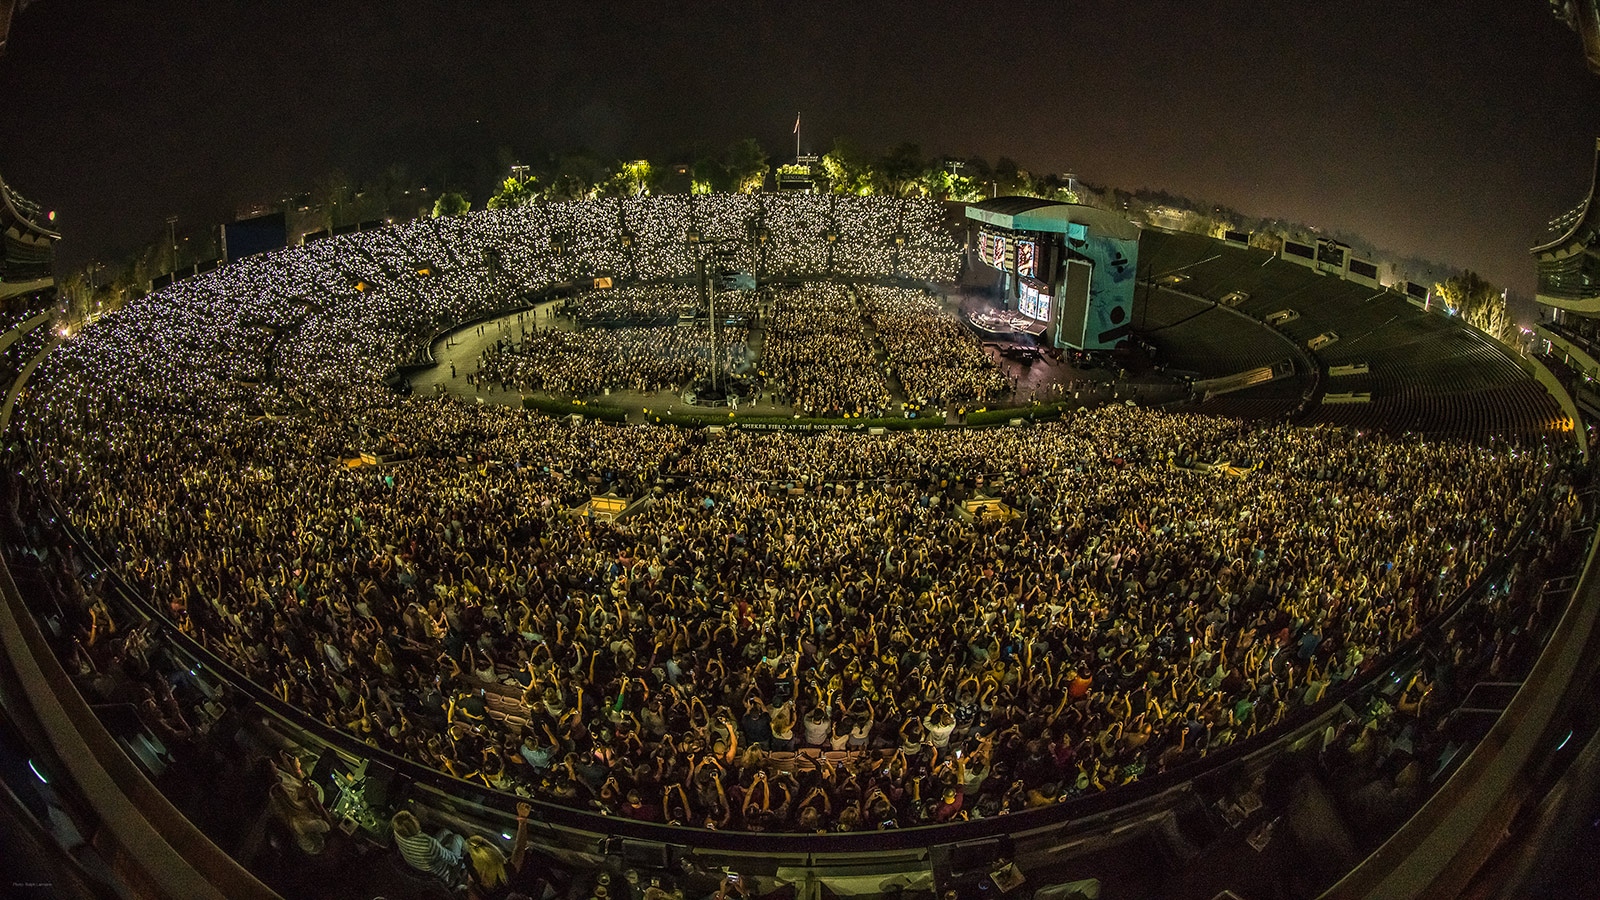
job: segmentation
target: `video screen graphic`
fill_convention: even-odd
[[[1005,270],[1005,238],[1001,235],[983,231],[979,235],[978,249],[980,258],[985,264],[997,269]]]
[[[1047,286],[1028,281],[1023,281],[1018,284],[1019,304],[1018,309],[1024,315],[1037,320],[1049,321],[1051,313],[1052,297]]]
[[[1017,240],[1016,245],[1016,257],[1017,275],[1027,277],[1038,278],[1038,263],[1037,242],[1029,240]]]

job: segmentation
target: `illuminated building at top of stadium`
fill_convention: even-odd
[[[1588,195],[1576,207],[1551,222],[1552,237],[1531,250],[1537,261],[1537,299],[1540,304],[1585,316],[1600,314],[1600,205],[1596,201],[1597,190],[1600,186],[1600,141],[1597,141],[1595,168]]]
[[[1582,405],[1600,408],[1600,396],[1592,389],[1600,375],[1600,204],[1596,200],[1600,187],[1600,140],[1597,140],[1594,174],[1588,194],[1578,205],[1552,221],[1546,240],[1531,250],[1536,260],[1537,285],[1536,299],[1544,311],[1534,330],[1549,351],[1560,356],[1566,365],[1583,377],[1575,386],[1576,400]]]
[[[51,279],[53,269],[55,244],[59,239],[59,234],[46,225],[53,214],[44,211],[15,192],[4,181],[0,179],[0,282],[28,282]]]

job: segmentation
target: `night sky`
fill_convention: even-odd
[[[1532,292],[1530,247],[1548,219],[1576,203],[1587,188],[1600,116],[1600,79],[1585,70],[1577,37],[1552,17],[1544,0],[1485,2],[1228,2],[745,3],[279,2],[141,3],[40,0],[16,17],[8,55],[0,60],[0,173],[27,197],[58,211],[63,266],[113,259],[164,232],[166,215],[178,214],[181,228],[230,219],[240,205],[306,189],[333,168],[361,177],[401,162],[420,170],[443,155],[492,159],[499,146],[530,157],[536,149],[586,147],[605,156],[655,156],[754,135],[776,159],[791,154],[794,114],[802,112],[805,149],[825,151],[839,134],[874,149],[910,140],[927,152],[1011,157],[1033,172],[1072,172],[1097,184],[1155,188],[1362,235],[1382,247],[1473,268],[1520,293]]]

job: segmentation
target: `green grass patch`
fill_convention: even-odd
[[[903,430],[939,427],[944,424],[942,417],[910,419],[899,417],[869,418],[828,418],[769,415],[729,415],[727,411],[701,411],[668,413],[652,410],[649,415],[649,422],[692,427],[717,425],[758,429],[855,429],[875,427],[897,430]]]
[[[553,416],[561,416],[578,415],[609,422],[625,422],[628,414],[626,410],[616,407],[579,402],[572,402],[540,397],[523,397],[523,408],[534,410]]]

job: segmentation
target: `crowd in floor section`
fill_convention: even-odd
[[[1451,600],[1535,513],[1548,529],[1573,513],[1550,449],[1391,439],[1330,429],[1252,428],[1227,420],[1110,406],[1037,428],[894,433],[750,434],[567,422],[437,398],[406,400],[348,415],[209,419],[143,413],[101,396],[92,414],[28,416],[25,433],[48,453],[43,473],[69,515],[136,589],[159,601],[177,623],[287,701],[382,748],[499,790],[639,819],[725,829],[850,831],[990,816],[1051,803],[1172,769],[1260,731],[1371,666]],[[620,523],[571,512],[602,489],[649,502]],[[787,752],[807,747],[853,752],[796,763]],[[1191,463],[1230,459],[1233,476],[1191,469]],[[378,467],[341,464],[359,450],[391,461]],[[973,499],[1002,504],[985,517],[967,515]]]

